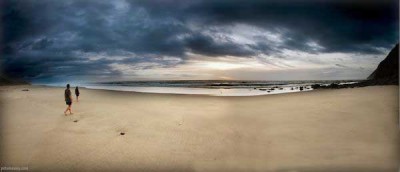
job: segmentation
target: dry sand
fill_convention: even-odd
[[[63,88],[55,88],[36,86],[10,86],[0,88],[1,127],[0,160],[2,167],[28,167],[30,171],[186,171],[280,171],[325,171],[398,171],[400,159],[400,136],[398,128],[398,86],[379,86],[349,89],[331,90],[321,90],[309,92],[250,97],[221,97],[138,93],[81,89],[81,101],[73,103],[74,115],[64,116],[63,112],[66,107],[63,96]],[[25,88],[31,91],[20,91]],[[122,137],[121,132],[126,132]]]

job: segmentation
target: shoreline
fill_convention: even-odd
[[[306,91],[310,91],[314,89],[313,85],[326,86],[332,83],[335,83],[340,86],[360,82],[360,80],[310,80],[288,81],[256,81],[234,80],[173,80],[171,81],[131,81],[109,82],[94,84],[96,83],[84,83],[78,84],[78,86],[93,89],[110,90],[127,91],[147,93],[156,93],[179,94],[199,95],[222,96],[252,96],[265,95],[289,93]],[[64,85],[56,84],[49,84],[48,86],[64,87]]]
[[[261,96],[276,95],[294,93],[307,92],[312,91],[316,91],[315,89],[309,88],[302,91],[296,90],[289,90],[287,89],[283,91],[276,89],[274,91],[270,90],[270,91],[263,89],[265,87],[254,89],[256,88],[213,88],[179,87],[133,87],[125,86],[129,89],[117,88],[113,89],[107,88],[103,88],[101,87],[97,88],[89,86],[79,86],[79,89],[84,89],[95,90],[106,91],[129,92],[135,93],[152,94],[180,95],[206,96],[217,97],[246,97]],[[66,89],[62,86],[40,85],[31,85],[34,86],[39,86],[53,88],[61,88]],[[138,91],[134,89],[142,89],[145,88],[145,91]],[[223,91],[225,94],[217,94],[218,91]],[[198,91],[197,93],[193,94],[193,89],[195,92]],[[234,92],[232,93],[226,93],[227,92]],[[239,91],[236,94],[235,91]],[[257,91],[259,93],[253,93]],[[169,92],[165,90],[171,91]]]
[[[262,97],[271,97],[287,95],[294,95],[312,93],[321,93],[333,91],[344,90],[349,90],[362,88],[381,87],[397,87],[399,92],[398,94],[400,97],[400,87],[397,85],[370,85],[372,86],[354,87],[332,88],[320,88],[311,90],[291,92],[286,93],[270,94],[255,95],[241,96],[218,96],[210,94],[191,94],[169,93],[146,92],[144,92],[118,90],[101,89],[89,88],[83,86],[78,89],[92,91],[107,92],[125,95],[127,94],[136,95],[147,95],[174,96],[191,96],[218,98],[250,98],[255,97],[253,98]],[[0,86],[0,91],[2,91],[2,88],[11,87],[15,87],[12,89],[21,89],[29,87],[35,87],[39,88],[41,87],[45,88],[60,89],[65,90],[65,87],[60,86],[40,85],[30,85],[24,84],[22,85],[6,85]],[[75,100],[75,95],[73,92],[73,96]],[[22,87],[20,88],[14,88],[16,87]],[[72,91],[72,86],[71,89]],[[399,110],[400,112],[400,107]]]

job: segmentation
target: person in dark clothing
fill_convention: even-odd
[[[79,99],[78,98],[80,93],[78,87],[75,88],[75,93],[77,101],[78,103],[79,101]]]
[[[65,89],[64,98],[65,96],[65,101],[68,106],[66,110],[64,112],[65,115],[68,115],[66,114],[68,110],[69,111],[71,115],[72,113],[73,115],[71,107],[72,103],[72,96],[71,92],[69,88],[71,87],[69,86],[71,85],[67,84],[67,88]]]

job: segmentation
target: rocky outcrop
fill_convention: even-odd
[[[368,77],[366,82],[370,83],[372,85],[399,85],[399,44],[397,44],[391,51],[384,60],[380,63],[375,71]]]

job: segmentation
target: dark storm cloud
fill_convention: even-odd
[[[191,1],[181,0],[132,0],[122,1],[68,0],[64,1],[42,0],[6,0],[1,2],[1,42],[0,46],[2,69],[4,73],[15,76],[33,78],[66,74],[92,74],[117,75],[122,74],[111,67],[110,63],[129,64],[134,65],[142,61],[156,62],[165,67],[176,65],[178,63],[156,59],[165,56],[170,56],[185,60],[187,52],[210,56],[251,56],[259,54],[273,55],[278,54],[284,49],[311,53],[340,52],[375,54],[382,53],[379,48],[390,49],[398,40],[398,0],[367,1],[363,0],[328,0],[324,1],[310,0],[305,1],[301,0],[255,0],[251,1],[239,0],[195,0]],[[209,36],[203,32],[215,27],[230,28],[237,24],[244,24],[280,34],[282,39],[279,45],[256,36],[252,37],[256,44],[242,44],[227,38],[223,41],[216,39],[217,32],[226,32],[220,29]],[[119,60],[109,60],[102,59],[91,61],[79,56],[86,53],[104,53],[109,56],[128,55],[131,59]],[[323,48],[316,48],[307,44],[313,41]],[[193,30],[193,24],[199,28]]]
[[[197,17],[200,20],[207,24],[219,24],[246,23],[270,29],[285,29],[286,45],[289,48],[298,49],[303,49],[304,43],[307,39],[311,39],[315,40],[328,51],[363,52],[370,52],[374,51],[374,46],[379,46],[389,48],[397,41],[398,33],[398,1],[392,0],[375,1],[361,0],[350,1],[340,0],[328,0],[324,1],[314,0],[301,1],[297,0],[244,1],[242,0],[223,0],[218,2],[212,1],[208,1],[194,5],[186,10],[188,15]]]
[[[380,47],[391,48],[397,42],[398,34],[398,1],[394,0],[381,0],[377,1],[363,0],[269,0],[255,0],[251,1],[241,0],[225,0],[213,1],[209,0],[207,1],[197,1],[191,2],[189,6],[180,5],[176,8],[172,7],[171,1],[139,1],[145,6],[153,12],[155,16],[161,16],[167,14],[176,14],[176,9],[181,10],[182,14],[178,14],[185,21],[195,20],[205,25],[220,25],[236,23],[245,23],[271,29],[286,29],[286,36],[294,39],[287,39],[285,47],[295,49],[304,49],[304,44],[305,38],[315,40],[329,52],[354,52],[377,53],[375,47]]]
[[[109,68],[108,64],[112,63],[113,61],[102,59],[89,61],[72,54],[64,54],[60,55],[40,53],[36,54],[28,53],[29,54],[22,53],[17,55],[5,55],[5,59],[3,61],[3,70],[8,72],[7,74],[11,76],[18,77],[26,77],[34,79],[46,77],[59,76],[68,76],[91,75],[100,75],[115,76],[120,75],[120,72]]]
[[[253,50],[247,49],[246,50],[244,46],[236,44],[232,42],[222,43],[219,44],[214,41],[212,37],[200,34],[195,34],[185,40],[187,46],[192,52],[209,56],[222,56],[226,55],[237,56],[247,56],[254,55],[256,52]]]

